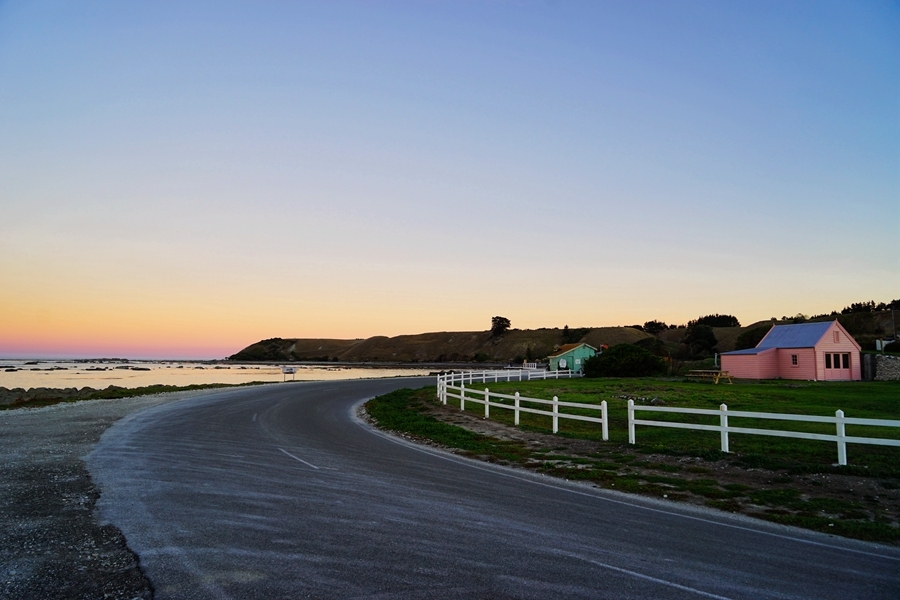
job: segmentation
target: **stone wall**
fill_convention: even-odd
[[[875,373],[874,380],[879,381],[900,381],[900,357],[885,355],[875,355]]]

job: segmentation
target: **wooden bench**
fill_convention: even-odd
[[[733,384],[731,376],[728,371],[712,370],[691,370],[686,376],[687,378],[694,379],[713,379],[714,384],[718,384],[720,379],[727,379],[729,384]]]

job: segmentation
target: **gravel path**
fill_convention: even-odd
[[[98,400],[61,404],[41,408],[0,411],[0,599],[150,599],[154,591],[118,528],[98,523],[94,509],[99,493],[82,461],[106,429],[116,421],[137,410],[194,396],[215,393],[221,390],[199,390],[113,400]]]

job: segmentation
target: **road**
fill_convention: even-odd
[[[474,461],[400,440],[372,429],[353,416],[360,401],[396,388],[432,383],[425,378],[288,384],[231,390],[146,409],[126,417],[107,430],[86,462],[103,495],[98,503],[101,519],[120,527],[155,588],[156,598],[634,598],[753,598],[891,598],[900,598],[900,551],[710,511],[629,496]]]

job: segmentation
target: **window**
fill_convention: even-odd
[[[833,331],[833,341],[834,343],[838,343],[840,342],[839,333],[838,331]]]
[[[841,355],[842,359],[842,368],[844,369],[848,369],[850,368],[849,357],[849,353],[845,353]]]
[[[792,354],[791,357],[791,362],[792,366],[798,366],[798,355],[796,354]]]
[[[827,369],[831,369],[832,367],[831,354],[826,352],[825,357],[825,368]]]

